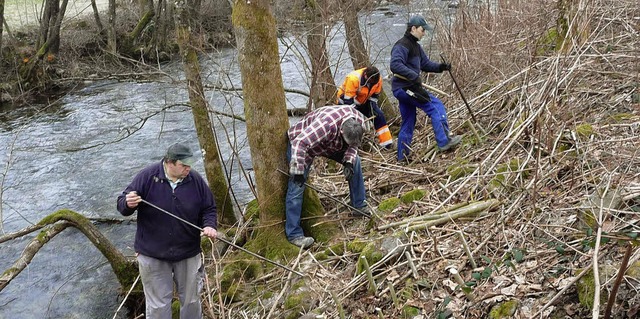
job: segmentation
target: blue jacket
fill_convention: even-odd
[[[429,60],[429,59],[420,45],[417,38],[412,35],[407,31],[404,36],[394,44],[391,52],[390,69],[394,74],[397,74],[409,80],[404,80],[394,76],[392,80],[392,91],[401,88],[405,88],[414,85],[411,81],[415,81],[420,75],[420,71],[429,72],[440,72],[440,63],[436,63]]]
[[[131,209],[126,206],[125,195],[134,190],[145,200],[177,216],[203,228],[207,226],[217,228],[217,213],[213,194],[203,178],[196,172],[192,170],[187,177],[176,186],[175,191],[171,186],[165,174],[162,162],[146,167],[136,175],[131,183],[117,199],[117,209],[122,215],[127,216],[132,215],[137,209],[137,228],[134,247],[136,252],[151,257],[168,261],[177,261],[192,257],[200,253],[200,231],[195,228],[144,203],[140,203],[136,209]]]

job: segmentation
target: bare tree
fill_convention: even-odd
[[[2,51],[2,39],[4,20],[4,16],[5,0],[0,0],[0,54]]]
[[[195,125],[200,145],[204,151],[205,165],[205,172],[218,206],[221,223],[232,224],[236,222],[229,191],[218,150],[218,142],[214,132],[209,114],[200,73],[200,67],[196,47],[197,43],[192,33],[193,27],[197,24],[196,20],[198,16],[195,12],[199,9],[199,1],[188,0],[178,2],[176,6],[177,24],[177,36],[185,71],[190,102]]]
[[[311,65],[311,73],[310,94],[311,98],[306,108],[311,110],[313,104],[317,108],[329,104],[335,104],[336,94],[336,85],[330,68],[329,57],[327,50],[327,33],[330,28],[327,17],[327,13],[332,11],[328,8],[329,2],[325,0],[315,1],[306,0],[307,12],[307,31],[307,44],[309,57]]]

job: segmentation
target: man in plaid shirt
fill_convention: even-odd
[[[361,143],[366,121],[362,114],[350,105],[324,106],[307,114],[304,118],[289,129],[287,133],[289,141],[287,151],[287,157],[290,167],[290,175],[286,199],[286,221],[285,230],[287,238],[292,244],[306,249],[314,243],[313,237],[305,237],[300,224],[305,183],[313,160],[316,156],[322,156],[343,164],[345,177],[349,184],[351,205],[364,213],[368,211],[365,200],[365,190],[360,161],[356,151]]]

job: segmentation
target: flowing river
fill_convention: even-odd
[[[188,100],[183,73],[179,62],[160,67],[169,76],[157,81],[140,83],[133,82],[99,81],[89,83],[46,105],[27,105],[12,109],[0,109],[0,168],[2,227],[4,233],[13,232],[38,222],[42,218],[60,209],[67,208],[91,218],[123,219],[115,208],[116,198],[140,169],[153,162],[159,161],[167,147],[174,142],[185,142],[193,149],[199,149],[191,113],[184,105]],[[68,228],[43,247],[26,269],[0,293],[0,319],[27,318],[112,318],[121,300],[121,289],[107,261],[81,233],[73,228]],[[409,15],[403,7],[389,6],[362,17],[361,24],[373,61],[386,77],[391,46],[402,36]],[[225,116],[214,116],[213,120],[224,161],[232,170],[229,175],[234,193],[241,206],[254,198],[242,174],[237,171],[237,159],[232,156],[231,147],[237,149],[244,168],[252,168],[244,123]],[[224,49],[201,59],[203,81],[207,84],[241,88],[241,81],[235,50]],[[308,75],[300,58],[301,49],[291,49],[286,46],[295,39],[292,35],[279,41],[284,87],[308,92]],[[342,30],[338,25],[331,33],[329,46],[334,76],[338,85],[352,68]],[[133,256],[135,222],[127,219],[121,224],[96,223],[97,227],[126,255]],[[218,111],[243,115],[243,108],[239,91],[222,92],[216,91],[207,94],[209,105]],[[6,270],[18,259],[22,251],[36,234],[32,234],[0,245],[0,269]],[[305,107],[307,98],[299,94],[287,93],[287,108]],[[203,174],[201,161],[194,168]],[[121,310],[117,317],[125,318],[125,311]],[[427,36],[422,43],[427,45],[430,40]],[[446,7],[445,2],[437,4]]]

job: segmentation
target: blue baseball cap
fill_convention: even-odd
[[[421,26],[426,30],[432,30],[432,29],[427,23],[425,19],[421,16],[414,16],[410,18],[407,24],[409,26]]]

